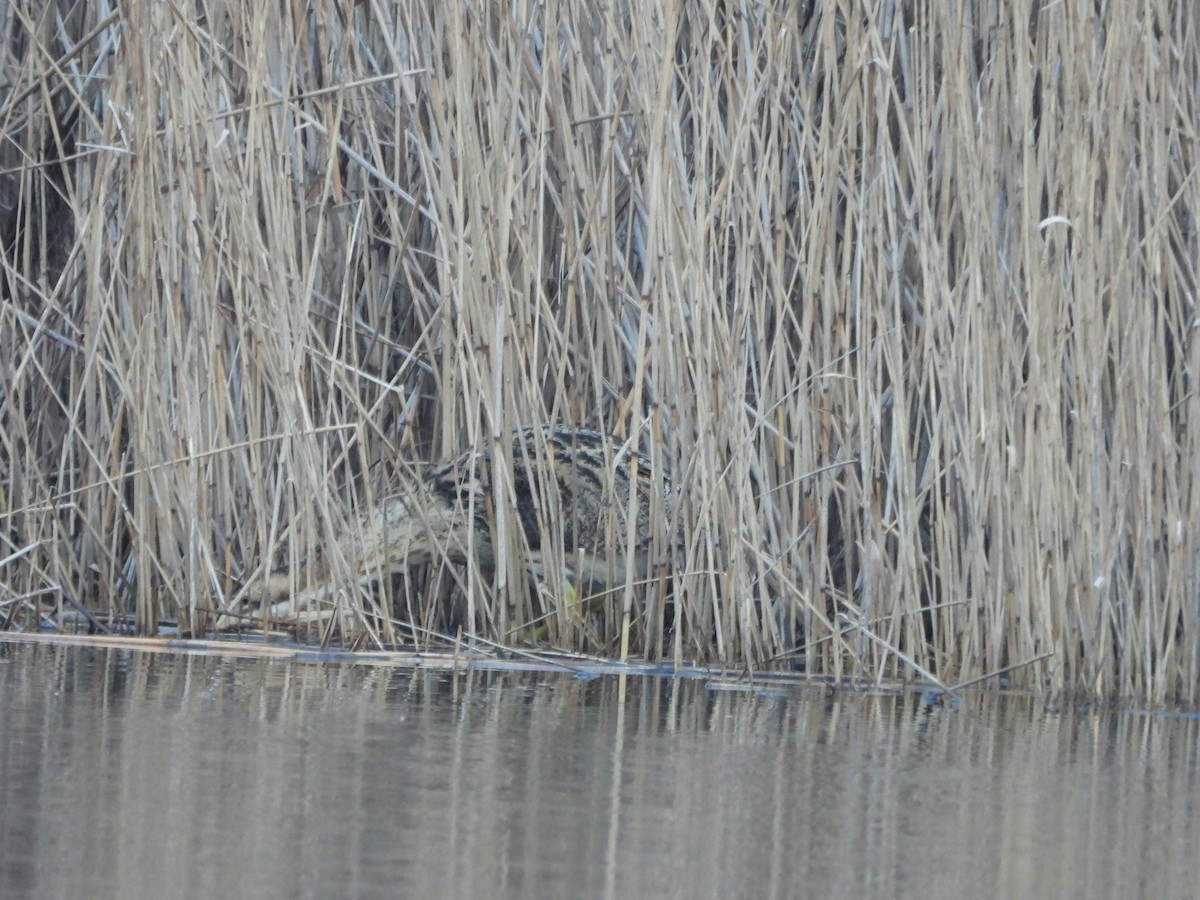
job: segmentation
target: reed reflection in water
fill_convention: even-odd
[[[1072,711],[1048,715],[1030,698],[977,695],[952,708],[930,707],[914,696],[869,696],[816,690],[768,696],[708,688],[698,680],[630,679],[620,704],[617,679],[580,680],[568,675],[462,674],[0,643],[0,780],[5,792],[0,827],[0,896],[147,896],[626,896],[739,897],[997,895],[1189,895],[1198,879],[1200,724],[1195,717]]]

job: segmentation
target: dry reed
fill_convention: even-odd
[[[795,666],[838,677],[899,678],[924,670],[948,684],[1004,669],[1015,686],[1195,703],[1200,685],[1200,572],[1195,323],[1199,39],[1188,4],[1087,5],[837,3],[636,5],[435,3],[77,3],[5,2],[0,18],[0,624],[30,628],[82,607],[99,621],[131,615],[144,632],[166,618],[197,629],[271,568],[324,552],[348,583],[354,573],[335,539],[417,462],[496,445],[519,423],[563,422],[616,432],[670,467],[682,488],[685,546],[674,566],[669,611],[634,619],[629,651],[736,666]],[[623,596],[583,622],[554,607],[562,585],[531,593],[504,565],[495,574],[433,568],[387,585],[371,637],[384,641],[450,629],[500,639],[540,618],[556,643],[617,653]]]

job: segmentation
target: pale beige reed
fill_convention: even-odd
[[[0,3],[0,626],[117,628],[205,630],[283,567],[305,588],[305,561],[317,561],[351,606],[365,647],[448,634],[503,643],[536,642],[588,652],[858,679],[989,680],[1031,690],[1194,702],[1200,697],[1200,409],[1196,328],[1200,37],[1190,3],[777,3],[597,4],[363,3]],[[672,475],[683,541],[668,574],[606,594],[586,616],[569,615],[566,558],[544,565],[546,584],[533,591],[512,506],[500,508],[497,565],[431,563],[349,590],[367,571],[342,542],[382,501],[419,482],[424,463],[503,448],[515,429],[532,422],[610,433]]]

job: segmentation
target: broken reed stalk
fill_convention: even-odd
[[[1198,31],[1180,3],[1080,14],[1054,3],[1032,13],[995,0],[960,6],[838,3],[738,11],[707,1],[614,19],[576,1],[517,14],[481,5],[414,2],[307,7],[201,1],[194,21],[163,5],[137,2],[103,20],[89,5],[53,3],[55,17],[3,16],[0,66],[0,595],[10,627],[30,627],[66,596],[98,615],[133,615],[147,631],[163,618],[199,626],[274,569],[323,554],[350,585],[357,574],[336,540],[421,463],[494,446],[521,423],[561,422],[613,431],[671,469],[680,487],[685,542],[658,613],[645,586],[607,596],[582,619],[560,605],[565,584],[525,585],[519,530],[503,514],[496,572],[432,566],[377,591],[346,590],[352,612],[381,600],[373,641],[455,630],[498,638],[535,623],[558,645],[742,665],[783,658],[832,675],[905,675],[899,656],[949,682],[1037,659],[1011,675],[1025,687],[1195,701],[1200,680],[1200,613],[1194,322],[1197,184],[1187,136],[1197,134]],[[841,635],[839,613],[880,640]]]

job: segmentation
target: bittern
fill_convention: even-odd
[[[531,578],[543,577],[543,560],[560,547],[570,591],[599,591],[648,575],[653,532],[673,534],[670,522],[676,494],[669,479],[642,453],[633,451],[623,440],[597,431],[560,426],[526,427],[514,432],[511,443],[511,489],[497,490],[500,461],[487,451],[469,452],[435,467],[375,505],[338,540],[340,555],[352,565],[357,584],[364,585],[423,563],[445,559],[460,565],[474,558],[485,572],[495,569],[497,552],[492,536],[503,505],[511,510],[523,536],[527,570]],[[253,593],[218,621],[218,630],[256,625],[264,621],[280,624],[295,624],[309,618],[348,584],[338,581],[326,552],[319,561],[307,560],[297,578],[286,569],[272,572],[262,593]],[[673,540],[658,543],[669,552]]]

